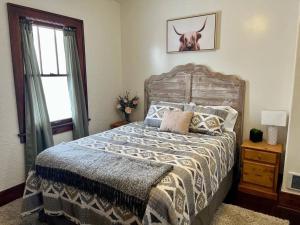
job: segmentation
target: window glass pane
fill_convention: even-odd
[[[33,25],[33,31],[34,45],[36,54],[39,67],[40,72],[42,72],[41,70],[40,63],[40,59],[39,48],[38,37],[37,26]]]
[[[60,76],[58,77],[42,77],[42,81],[45,95],[46,101],[47,106],[50,119],[51,122],[72,117],[71,110],[71,106],[69,97],[67,81],[67,77],[64,77]]]
[[[55,48],[54,29],[52,28],[48,28],[39,26],[40,44],[41,50],[42,62],[43,74],[48,74],[52,73],[56,74],[58,73],[57,69],[56,52]]]
[[[60,74],[66,74],[66,64],[65,53],[64,46],[63,35],[63,31],[61,30],[56,30],[55,33],[56,31],[57,48],[58,57],[59,71]]]

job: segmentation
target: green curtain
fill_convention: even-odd
[[[51,126],[49,119],[43,88],[36,55],[34,47],[34,42],[33,38],[32,25],[30,22],[22,20],[20,24],[21,34],[22,49],[24,66],[25,76],[25,120],[26,132],[25,155],[25,171],[27,176],[29,170],[34,166],[36,156],[42,151],[47,148],[53,146],[53,138]]]
[[[89,135],[87,111],[85,99],[82,79],[79,60],[77,45],[76,40],[76,34],[74,30],[68,29],[64,29],[64,44],[66,59],[66,63],[68,78],[68,83],[69,93],[71,105],[73,126],[73,138],[76,139],[84,137]]]

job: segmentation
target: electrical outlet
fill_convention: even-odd
[[[300,191],[300,173],[290,172],[288,174],[288,186],[287,188],[298,191]]]

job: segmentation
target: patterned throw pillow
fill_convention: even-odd
[[[190,110],[185,110],[188,111],[194,111],[194,115],[191,121],[190,128],[191,131],[205,134],[214,135],[222,135],[224,123],[228,113],[226,110],[218,109],[216,109],[208,107],[197,106]]]
[[[235,124],[239,114],[235,109],[230,106],[223,106],[225,105],[219,106],[208,106],[198,105],[198,106],[214,108],[215,109],[219,109],[224,110],[228,112],[228,114],[225,120],[223,128],[228,131],[234,131]],[[186,104],[184,106],[184,111],[196,111],[197,106],[195,103],[191,102],[192,103]]]
[[[218,109],[222,109],[228,112],[228,114],[225,120],[224,125],[224,129],[228,131],[234,131],[234,129],[239,113],[235,109],[230,106],[212,106],[212,108]]]
[[[166,111],[172,111],[174,110],[179,111],[183,111],[183,104],[177,103],[166,102],[162,102],[152,101],[146,117],[144,123],[146,125],[156,127],[160,127],[165,110]]]

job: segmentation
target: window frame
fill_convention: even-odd
[[[82,20],[61,15],[36,9],[31,8],[10,3],[7,3],[7,7],[10,37],[12,61],[14,77],[18,119],[20,143],[26,143],[25,112],[25,102],[24,85],[25,81],[24,72],[24,66],[22,56],[21,35],[19,22],[21,18],[26,18],[34,22],[34,24],[39,25],[56,28],[60,28],[69,27],[76,30],[76,38],[78,50],[81,73],[87,110],[88,111],[87,81],[86,72],[85,48],[84,39],[84,28]],[[56,134],[72,130],[73,128],[72,118],[51,122],[52,130],[53,134]]]

